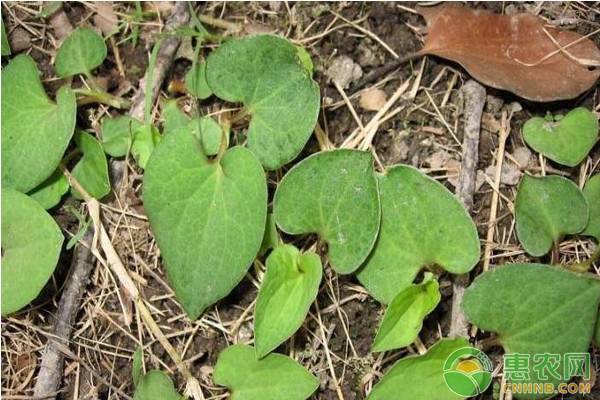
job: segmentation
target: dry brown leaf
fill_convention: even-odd
[[[600,75],[600,69],[585,66],[591,62],[600,63],[600,51],[592,41],[574,32],[560,30],[553,27],[546,27],[542,19],[531,14],[503,15],[445,4],[439,6],[418,8],[419,13],[425,17],[428,27],[428,32],[423,49],[419,53],[439,56],[459,63],[476,79],[487,85],[512,92],[524,98],[536,101],[550,101],[574,98],[594,85]]]
[[[108,36],[113,34],[118,31],[118,25],[119,21],[117,16],[113,8],[113,2],[96,2],[92,3],[92,7],[96,13],[93,18],[95,26],[99,28],[104,35]]]
[[[375,88],[371,88],[361,94],[360,99],[360,105],[363,109],[371,111],[377,111],[381,109],[385,104],[387,102],[387,98],[385,93],[383,90]]]

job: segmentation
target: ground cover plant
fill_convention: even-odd
[[[8,398],[260,399],[545,399],[556,395],[597,397],[600,284],[600,185],[598,141],[599,14],[594,4],[511,4],[503,9],[477,10],[474,4],[415,7],[403,4],[281,3],[64,3],[2,3],[2,297],[2,395]]]

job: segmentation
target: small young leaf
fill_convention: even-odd
[[[11,55],[11,50],[6,32],[3,21],[3,18],[0,18],[0,31],[1,37],[0,41],[1,45],[1,52],[0,50],[1,56]]]
[[[74,137],[77,146],[83,154],[82,158],[75,166],[72,171],[73,176],[91,196],[97,199],[101,199],[110,192],[110,182],[108,172],[108,167],[106,157],[102,146],[96,138],[89,134],[81,131],[77,131]],[[82,198],[81,194],[72,187],[71,192],[74,197],[80,199]]]
[[[2,187],[12,187],[21,192],[28,192],[43,183],[56,169],[69,143],[74,131],[76,111],[76,97],[69,88],[63,87],[58,92],[56,105],[47,97],[38,75],[36,64],[29,55],[18,55],[3,69],[1,75],[1,115]]]
[[[188,93],[197,98],[202,100],[207,98],[212,95],[212,91],[208,84],[206,80],[206,62],[197,63],[186,73],[185,78],[185,86]]]
[[[150,158],[144,176],[144,206],[164,259],[168,278],[173,287],[177,297],[190,318],[195,319],[209,306],[227,295],[244,276],[260,247],[265,227],[267,203],[267,190],[265,173],[252,153],[241,147],[230,148],[218,161],[207,160],[194,136],[185,129],[164,137]]]
[[[272,213],[268,213],[267,215],[265,232],[264,234],[262,243],[259,252],[259,256],[265,255],[267,251],[274,248],[279,244],[280,240]]]
[[[133,400],[183,400],[186,399],[176,391],[171,380],[167,374],[158,370],[152,370],[139,379],[134,395]]]
[[[314,154],[295,165],[285,176],[280,183],[274,197],[274,217],[279,228],[290,234],[318,233],[320,237],[328,243],[329,259],[332,267],[339,273],[351,273],[363,263],[374,245],[379,228],[380,216],[380,209],[376,178],[373,165],[373,158],[370,153],[354,150],[335,150]]]
[[[550,120],[546,118],[536,117],[530,119],[523,126],[523,137],[526,143],[536,151],[550,159],[560,164],[572,167],[583,161],[598,139],[598,120],[595,114],[582,107],[571,110],[566,116],[559,119],[555,117]]]
[[[367,400],[456,400],[465,398],[451,392],[444,380],[443,374],[445,361],[453,352],[462,348],[469,347],[469,343],[463,338],[455,339],[442,339],[434,345],[423,355],[405,357],[394,364],[370,393]]]
[[[262,358],[294,334],[300,327],[317,295],[322,276],[322,266],[319,256],[312,252],[301,254],[298,249],[290,245],[283,245],[275,248],[266,260],[266,270],[257,299],[254,320],[256,356]]]
[[[140,121],[125,115],[124,115],[113,118],[106,117],[102,119],[101,127],[102,139],[102,144],[105,152],[114,157],[121,157],[125,156],[130,148],[133,136],[136,131],[140,129],[143,125]]]
[[[469,321],[487,331],[497,332],[506,353],[518,353],[530,356],[548,354],[559,354],[563,361],[565,353],[583,353],[587,351],[594,329],[600,298],[600,282],[591,276],[574,274],[562,268],[537,264],[513,264],[496,268],[477,277],[465,293],[462,305]],[[533,368],[534,364],[533,359],[528,367],[529,379],[525,379],[522,383],[550,383],[556,386],[563,380],[550,376],[544,381]],[[569,372],[563,370],[563,362],[559,362],[556,371],[561,377]],[[520,396],[516,398],[543,398],[548,396]]]
[[[440,300],[441,296],[439,290],[439,285],[436,279],[430,279],[420,284],[413,284],[401,291],[393,300],[388,307],[381,323],[373,344],[373,352],[380,352],[405,347],[414,342],[418,335],[422,327],[423,320],[425,316],[435,309]]]
[[[577,186],[569,180],[561,176],[532,177],[528,175],[524,175],[519,185],[515,202],[516,230],[519,241],[525,250],[533,256],[541,256],[547,253],[555,242],[559,242],[565,234],[573,234],[581,232],[588,224],[588,208],[586,200]]]
[[[423,267],[433,264],[438,264],[449,272],[457,274],[469,272],[477,263],[480,255],[479,241],[475,225],[463,206],[443,185],[410,166],[398,165],[388,170],[386,174],[379,177],[379,190],[381,199],[382,215],[381,228],[378,239],[366,263],[358,272],[357,277],[373,297],[385,304],[389,304],[399,292],[411,284],[418,273]]]
[[[251,346],[243,345],[233,345],[222,351],[215,366],[213,376],[214,382],[219,385],[226,386],[231,392],[230,400],[305,400],[316,390],[319,384],[318,379],[311,374],[293,359],[279,354],[271,354],[260,360],[255,359],[255,351]]]
[[[58,204],[62,198],[62,197],[69,189],[69,184],[66,178],[60,169],[58,169],[40,185],[27,194],[39,203],[46,210],[51,208]]]
[[[252,118],[248,130],[248,148],[253,151],[266,169],[274,170],[294,159],[304,147],[316,124],[320,105],[319,87],[310,77],[298,57],[296,47],[285,39],[269,35],[259,35],[226,41],[208,57],[206,75],[209,86],[218,97],[231,102],[242,102]]]
[[[1,199],[1,242],[2,254],[1,277],[1,308],[3,316],[17,311],[36,298],[39,293],[52,275],[58,261],[63,241],[63,236],[57,224],[52,218],[36,201],[21,193],[9,188],[2,188]]]
[[[223,138],[223,134],[221,126],[213,119],[209,117],[193,118],[189,123],[189,128],[194,136],[199,140],[206,155],[209,156],[213,156],[218,154]],[[228,145],[228,138],[226,138]]]
[[[145,169],[147,163],[151,155],[155,148],[161,140],[160,132],[152,125],[144,125],[134,132],[131,148],[131,152],[134,158],[142,169]]]
[[[596,174],[587,181],[584,187],[583,192],[584,197],[585,197],[589,207],[589,219],[587,227],[581,234],[594,237],[600,245],[600,174]]]
[[[78,28],[65,39],[58,50],[55,62],[55,67],[58,75],[64,78],[70,76],[78,74],[87,74],[102,63],[106,57],[107,53],[107,48],[103,38],[94,31],[88,28]]]
[[[137,386],[140,380],[143,375],[143,350],[141,346],[138,346],[133,356],[132,371],[132,378],[135,386]]]

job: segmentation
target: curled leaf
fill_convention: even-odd
[[[422,327],[423,319],[436,307],[439,302],[441,297],[437,280],[431,278],[420,284],[413,284],[401,291],[393,300],[388,307],[379,328],[373,344],[373,351],[376,352],[386,351],[407,346],[415,341]]]
[[[83,156],[73,169],[72,174],[83,187],[88,194],[99,200],[110,192],[110,182],[108,172],[108,165],[104,151],[101,145],[96,138],[85,132],[77,131],[74,137],[77,146],[83,154]],[[71,191],[74,197],[81,199],[82,195],[73,187]]]
[[[419,53],[439,56],[459,63],[475,78],[487,85],[514,93],[524,98],[536,101],[550,101],[574,98],[594,85],[600,75],[600,69],[588,69],[589,63],[600,63],[600,51],[593,41],[574,32],[548,27],[543,19],[532,14],[525,13],[510,15],[495,14],[482,10],[477,10],[446,4],[433,7],[419,7],[418,11],[425,17],[428,27],[428,32],[423,48]]]
[[[322,274],[322,265],[318,255],[311,252],[301,254],[298,249],[290,245],[284,245],[275,248],[266,261],[266,272],[257,298],[254,321],[256,354],[259,359],[263,357],[282,343],[297,331],[301,325],[317,295]]]

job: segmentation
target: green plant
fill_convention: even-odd
[[[302,254],[292,245],[282,245],[274,249],[267,259],[266,270],[257,299],[255,311],[254,325],[256,354],[258,358],[262,358],[290,337],[302,325],[311,305],[316,298],[321,280],[322,274],[322,267],[320,259],[317,254],[310,252]]]
[[[582,107],[571,110],[566,116],[559,115],[553,116],[549,115],[545,118],[535,117],[527,121],[523,127],[523,137],[527,144],[540,153],[552,160],[567,166],[575,166],[584,160],[598,139],[598,120],[595,114]]]
[[[556,354],[563,356],[568,353],[582,353],[587,351],[593,333],[600,300],[600,280],[593,276],[575,274],[562,268],[538,264],[511,264],[485,273],[477,277],[465,294],[463,306],[469,320],[480,328],[498,333],[498,339],[507,353],[515,353],[531,355]],[[530,372],[523,383],[537,383],[532,364],[527,366]],[[549,379],[541,382],[557,384],[564,381],[549,375]],[[518,395],[518,398],[543,398],[548,395]],[[563,363],[557,366],[559,375],[564,376]]]
[[[441,298],[438,282],[429,273],[421,284],[412,284],[398,293],[389,305],[382,320],[374,340],[372,351],[377,352],[392,350],[398,348],[406,347],[415,341],[422,327],[422,323],[425,316],[435,309]]]
[[[534,256],[541,256],[545,254],[567,234],[574,234],[583,231],[588,224],[589,214],[587,203],[583,195],[576,185],[566,178],[555,176],[541,177],[537,178],[525,175],[520,182],[515,202],[516,228],[518,239],[527,252]]]
[[[288,357],[278,354],[271,354],[260,360],[256,359],[255,351],[251,346],[241,345],[233,345],[221,352],[213,373],[213,378],[216,384],[228,387],[232,393],[231,400],[257,400],[272,399],[303,400],[308,398],[317,388],[319,384],[318,380],[300,365]]]
[[[36,298],[54,271],[64,240],[59,227],[45,210],[56,206],[68,191],[74,199],[82,199],[84,191],[97,200],[111,192],[107,158],[132,157],[143,170],[143,204],[161,253],[170,285],[190,320],[200,318],[207,308],[228,295],[254,265],[260,278],[263,256],[266,260],[254,311],[254,347],[239,344],[228,347],[220,355],[213,374],[214,382],[229,389],[236,400],[286,399],[302,400],[311,396],[320,382],[292,358],[271,353],[300,329],[317,297],[325,266],[340,274],[354,274],[370,295],[387,307],[373,342],[372,352],[390,351],[417,343],[425,319],[440,304],[442,275],[470,273],[481,258],[477,228],[462,204],[443,185],[411,166],[394,164],[377,172],[371,152],[346,149],[324,151],[308,156],[286,171],[269,175],[275,182],[272,213],[268,213],[270,194],[265,171],[276,170],[298,157],[316,126],[320,105],[319,88],[312,78],[314,66],[306,50],[272,34],[225,40],[201,62],[200,55],[203,40],[221,40],[207,33],[195,19],[195,29],[178,33],[196,39],[193,63],[184,80],[188,93],[199,100],[213,96],[244,106],[237,115],[220,114],[217,120],[200,114],[199,101],[189,117],[173,99],[159,106],[163,126],[153,124],[153,103],[146,99],[143,122],[126,116],[102,118],[100,139],[75,127],[77,103],[100,102],[120,109],[129,103],[100,90],[91,72],[105,60],[107,49],[101,36],[88,29],[78,29],[60,46],[54,67],[63,79],[82,74],[90,88],[60,87],[54,103],[46,94],[30,56],[15,56],[2,72],[2,315],[17,311]],[[496,333],[506,352],[563,354],[586,351],[594,333],[598,341],[600,329],[597,325],[600,282],[586,272],[600,254],[598,250],[586,261],[564,267],[535,264],[514,264],[482,273],[469,288],[462,305],[472,324]],[[535,177],[524,175],[515,200],[516,232],[523,247],[531,256],[542,257],[566,235],[589,235],[600,241],[600,175],[586,181],[583,192],[569,179],[555,176]],[[424,354],[402,358],[387,371],[369,395],[369,400],[461,398],[448,388],[442,370],[478,390],[490,384],[491,370],[467,376],[446,368],[447,358],[464,348],[467,359],[477,352],[465,339],[441,339]],[[527,144],[549,158],[570,167],[581,163],[597,140],[598,123],[592,113],[579,107],[560,119],[531,119],[522,130]],[[182,399],[167,374],[156,369],[144,374],[141,348],[133,356],[134,399]],[[319,235],[315,247],[295,248],[279,236],[278,229],[289,235]],[[66,247],[81,239],[92,221],[73,208],[80,225]],[[157,63],[161,36],[151,52],[150,69]],[[146,92],[152,92],[152,79],[146,80]],[[139,2],[135,19],[143,18]],[[244,120],[250,120],[244,137]]]
[[[380,214],[379,198],[372,156],[366,152],[351,150],[335,150],[315,154],[300,162],[287,173],[278,186],[274,199],[274,218],[277,225],[285,232],[291,234],[299,234],[315,232],[328,243],[329,260],[333,268],[340,273],[351,273],[359,267],[367,257],[375,242],[379,228]]]

